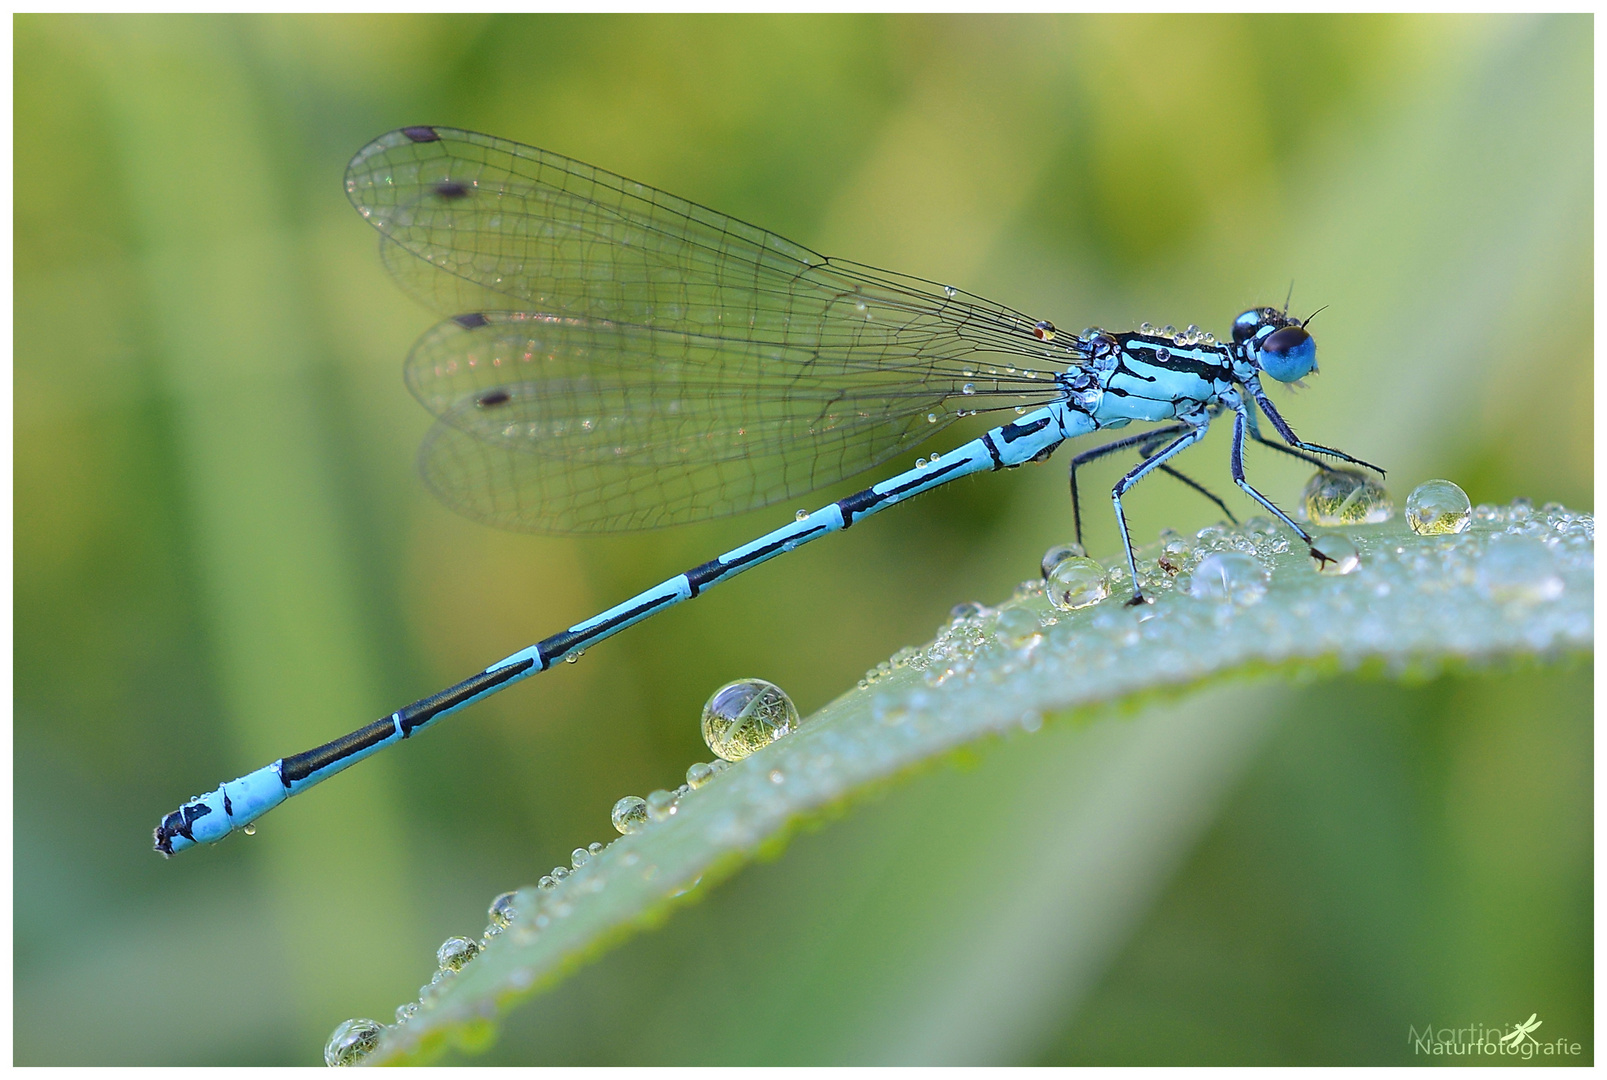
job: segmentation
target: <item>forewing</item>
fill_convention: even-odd
[[[1035,321],[1017,311],[942,285],[825,257],[778,235],[603,170],[542,150],[481,134],[438,127],[404,129],[384,135],[359,152],[348,168],[346,185],[354,205],[385,238],[384,260],[404,287],[450,316],[467,311],[514,309],[807,347],[870,348],[897,343],[920,351],[926,362],[963,368],[981,351],[1052,361],[1045,370],[1064,368],[1064,349],[1048,349],[1034,334]]]
[[[381,137],[354,157],[346,178],[352,203],[381,232],[386,263],[405,288],[455,317],[425,336],[408,363],[409,386],[442,422],[422,452],[426,477],[442,499],[463,513],[506,527],[566,532],[639,528],[735,513],[819,487],[872,466],[929,435],[963,413],[1029,407],[1057,397],[1051,374],[1067,364],[1067,344],[1050,345],[1028,316],[952,288],[825,257],[777,235],[582,163],[501,139],[447,128],[409,128]]]

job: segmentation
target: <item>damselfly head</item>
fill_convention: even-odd
[[[1273,378],[1285,383],[1293,383],[1316,370],[1316,348],[1314,340],[1307,330],[1296,321],[1266,335],[1256,343],[1255,361],[1257,366]]]

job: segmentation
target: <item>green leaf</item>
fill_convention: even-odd
[[[1479,507],[1464,533],[1418,537],[1401,521],[1333,529],[1356,544],[1361,565],[1349,574],[1318,573],[1301,543],[1263,520],[1232,530],[1220,526],[1144,550],[1139,573],[1153,604],[1128,608],[1125,569],[1112,570],[1112,597],[1075,611],[1056,611],[1039,590],[1023,588],[1000,608],[953,621],[922,649],[906,649],[784,738],[681,795],[671,815],[619,839],[551,889],[526,888],[516,895],[514,921],[458,973],[441,977],[411,1020],[386,1030],[369,1062],[425,1061],[451,1042],[473,1052],[494,1039],[496,1017],[514,1001],[556,984],[569,972],[638,929],[653,926],[754,857],[775,857],[798,827],[830,817],[869,792],[921,766],[977,754],[995,737],[1027,738],[1044,722],[1123,723],[1114,713],[1155,697],[1190,692],[1215,681],[1280,673],[1301,679],[1360,669],[1398,678],[1423,678],[1449,668],[1564,658],[1593,648],[1593,517],[1551,506],[1535,511],[1522,502],[1506,508]],[[1203,558],[1238,555],[1249,582],[1233,599],[1213,598]]]

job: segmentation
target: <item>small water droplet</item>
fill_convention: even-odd
[[[800,509],[795,512],[795,521],[800,522],[807,520],[810,515],[809,511],[805,509]]]
[[[590,861],[592,856],[590,851],[586,848],[582,847],[578,847],[571,852],[571,864],[573,868],[577,870],[584,866]]]
[[[417,1002],[409,1002],[397,1007],[395,1014],[395,1019],[398,1024],[404,1023],[417,1013],[419,1006]]]
[[[488,908],[488,918],[490,925],[504,930],[512,921],[515,913],[515,900],[516,894],[512,892],[506,892],[495,897]]]
[[[974,383],[966,383],[961,387],[962,394],[969,396],[976,394],[976,387]]]
[[[1268,573],[1256,559],[1247,554],[1231,551],[1208,554],[1194,569],[1188,582],[1188,593],[1196,598],[1245,605],[1254,604],[1263,598],[1267,590]]]
[[[1462,532],[1469,526],[1472,515],[1471,503],[1464,491],[1450,480],[1431,479],[1415,487],[1406,500],[1405,515],[1410,526],[1418,535],[1442,535]]]
[[[646,800],[636,796],[626,796],[617,801],[611,812],[611,819],[616,830],[622,834],[637,832],[648,823]]]
[[[1054,568],[1066,559],[1085,556],[1086,552],[1080,544],[1072,543],[1052,547],[1046,551],[1040,563],[1042,576],[1047,579]]]
[[[927,417],[928,423],[936,423],[938,418],[936,413],[928,413]]]
[[[544,875],[537,881],[537,887],[543,890],[550,891],[556,888],[557,883],[557,879],[549,875]]]
[[[382,1025],[372,1019],[356,1018],[344,1021],[333,1032],[324,1049],[324,1059],[327,1066],[340,1067],[355,1065],[370,1054],[375,1048],[384,1029]]]
[[[675,794],[667,790],[659,789],[649,793],[646,799],[646,803],[648,816],[651,821],[660,822],[666,820],[676,812],[676,799]]]
[[[560,881],[568,877],[571,873],[570,868],[565,866],[555,866],[551,872],[551,876]]]
[[[1013,591],[1012,598],[1016,600],[1023,600],[1042,595],[1044,583],[1042,579],[1029,579],[1018,584]]]
[[[695,763],[687,769],[686,779],[689,786],[694,789],[698,788],[713,778],[715,774],[714,770],[706,763]]]
[[[1324,470],[1316,473],[1308,481],[1302,493],[1302,501],[1309,520],[1319,525],[1332,526],[1381,523],[1394,517],[1394,505],[1386,490],[1371,478],[1353,470]]]
[[[1155,330],[1154,324],[1146,321],[1141,323],[1139,329],[1141,334],[1153,334]]]
[[[1008,648],[1015,649],[1025,647],[1039,638],[1041,627],[1040,619],[1036,614],[1025,608],[1012,606],[1000,609],[994,627],[994,636],[998,642]]]
[[[1158,363],[1166,363],[1171,358],[1171,354],[1170,350],[1164,347],[1160,347],[1155,350],[1155,358]]]
[[[438,949],[436,954],[439,968],[443,970],[459,971],[474,958],[479,951],[479,947],[475,941],[467,937],[455,936],[447,939]]]
[[[927,467],[927,460],[924,458],[917,458],[916,463],[916,469],[923,469]]]
[[[1051,606],[1060,611],[1071,611],[1097,604],[1110,594],[1106,569],[1096,561],[1084,556],[1072,556],[1061,560],[1050,569],[1046,577],[1044,588]]]
[[[1021,714],[1019,722],[1025,732],[1034,733],[1040,730],[1043,725],[1043,714],[1035,710],[1029,710]]]
[[[945,296],[951,299],[957,296],[957,291],[954,287],[945,285],[943,289]]]
[[[594,856],[600,854],[604,849],[604,845],[600,842],[593,842],[588,845],[588,851]]]
[[[564,657],[564,662],[571,664],[576,663],[582,654],[578,651],[569,654]]]
[[[952,607],[950,613],[951,620],[966,620],[978,617],[986,612],[986,606],[976,602],[963,602]]]
[[[779,770],[772,770],[768,775],[769,781],[773,784],[779,785],[784,783],[785,777],[783,773]]]
[[[1311,560],[1315,568],[1321,573],[1337,575],[1346,575],[1357,569],[1360,564],[1359,552],[1355,544],[1347,537],[1333,532],[1314,536],[1311,545]]]
[[[739,679],[719,688],[704,707],[701,725],[706,744],[720,758],[727,761],[741,760],[762,747],[795,731],[801,722],[792,700],[776,685],[760,679]]]
[[[254,836],[256,833],[256,828],[254,824],[247,823],[242,830],[246,836]]]

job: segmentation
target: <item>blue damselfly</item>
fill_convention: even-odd
[[[1162,425],[1074,457],[1070,479],[1079,542],[1076,468],[1098,457],[1134,449],[1142,459],[1111,491],[1137,604],[1142,602],[1122,496],[1151,471],[1166,471],[1228,508],[1168,463],[1204,436],[1213,418],[1233,412],[1231,472],[1235,484],[1311,545],[1311,536],[1245,480],[1242,457],[1247,437],[1321,467],[1320,454],[1375,469],[1339,450],[1300,441],[1267,399],[1260,375],[1291,383],[1316,370],[1315,342],[1286,306],[1246,310],[1223,342],[1192,328],[1073,332],[955,288],[820,255],[784,238],[586,164],[505,140],[448,128],[410,127],[382,136],[358,153],[347,170],[346,189],[357,210],[381,233],[384,260],[403,287],[449,316],[417,342],[406,364],[407,386],[439,420],[420,451],[424,481],[450,508],[495,526],[543,532],[598,533],[680,524],[769,506],[871,468],[969,415],[1005,414],[1008,422],[890,479],[822,507],[494,664],[475,676],[323,746],[273,763],[183,805],[155,830],[155,848],[166,854],[225,837],[288,798],[443,717],[760,563],[961,476],[1043,460],[1068,439],[1141,420]],[[1258,408],[1288,445],[1262,438]]]

